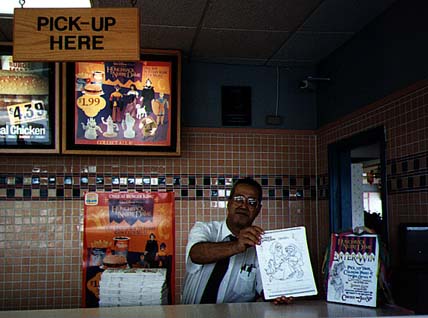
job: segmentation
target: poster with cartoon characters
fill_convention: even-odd
[[[175,119],[172,115],[177,115],[177,102],[177,95],[173,93],[173,62],[160,60],[143,60],[136,62],[75,62],[75,84],[74,145],[120,146],[149,146],[154,147],[171,146],[173,135],[173,129],[178,128],[173,123]]]
[[[265,299],[273,299],[279,296],[285,295],[294,297],[316,295],[317,290],[314,278],[308,250],[305,227],[302,226],[277,230],[265,231],[261,244],[256,246],[257,255],[261,274]]]
[[[329,259],[327,289],[327,301],[333,302],[350,304],[363,306],[376,307],[379,257],[379,248],[377,234],[367,234],[357,235],[345,233],[340,234],[332,233]]]
[[[174,304],[175,269],[174,262],[175,249],[174,214],[174,192],[160,193],[132,193],[114,192],[110,193],[98,192],[89,192],[85,194],[84,207],[84,227],[82,307],[99,307],[99,283],[103,272],[107,269],[146,268],[165,268],[167,272],[166,276],[168,288],[168,304]]]

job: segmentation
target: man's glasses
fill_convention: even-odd
[[[240,205],[245,203],[246,202],[250,207],[255,208],[257,207],[259,203],[258,199],[252,197],[248,197],[248,198],[242,195],[236,195],[232,197],[233,202]]]

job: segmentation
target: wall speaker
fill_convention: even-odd
[[[251,126],[251,87],[245,86],[222,86],[221,90],[222,98],[221,96],[222,104],[222,126]]]

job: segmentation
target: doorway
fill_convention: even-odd
[[[362,225],[373,229],[377,232],[384,243],[388,243],[388,225],[386,182],[386,169],[385,148],[386,143],[384,126],[380,126],[357,134],[329,145],[328,150],[330,213],[330,233],[346,231]]]

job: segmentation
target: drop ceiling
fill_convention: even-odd
[[[233,64],[296,66],[314,66],[353,37],[358,32],[379,16],[393,4],[396,0],[224,0],[92,0],[93,7],[130,7],[134,5],[140,9],[141,25],[141,47],[160,49],[180,49],[184,57],[190,61]],[[0,20],[0,42],[13,41],[13,16],[1,15]]]

